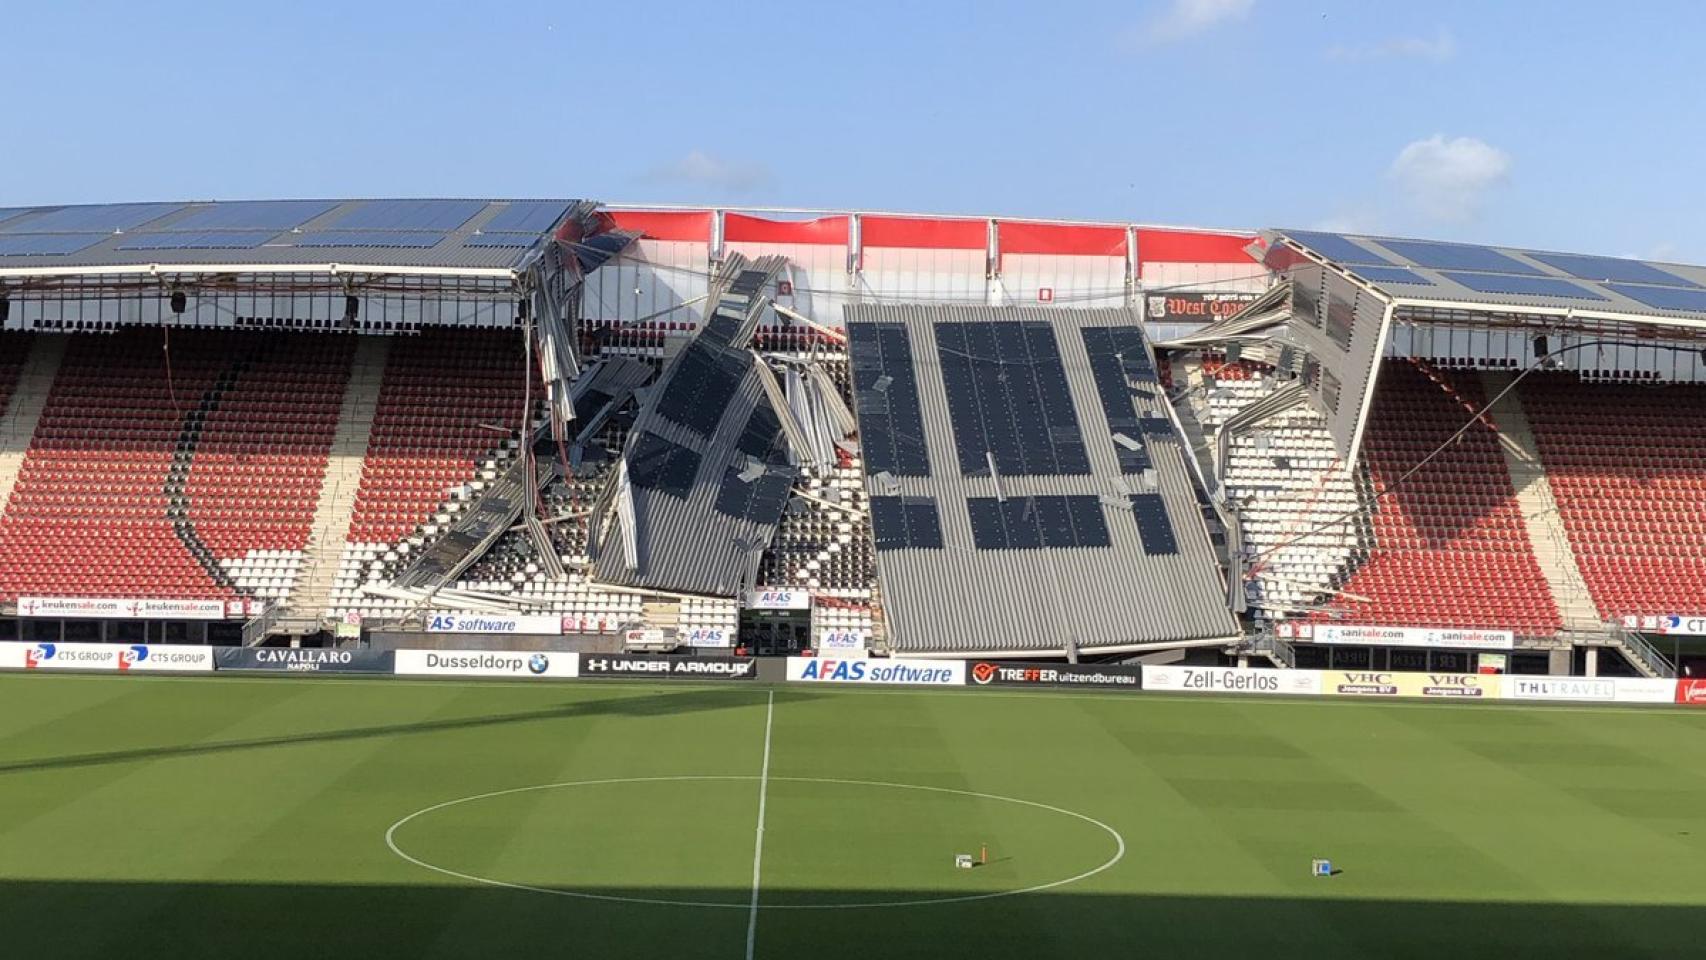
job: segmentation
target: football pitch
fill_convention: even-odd
[[[491,957],[826,958],[953,957],[1682,957],[1706,950],[1706,715],[1677,710],[1068,694],[846,690],[795,686],[0,675],[0,957]],[[1331,858],[1336,876],[1311,877],[1314,857]]]

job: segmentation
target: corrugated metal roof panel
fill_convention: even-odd
[[[928,477],[867,476],[870,495],[926,498],[936,502],[942,547],[879,549],[877,563],[891,646],[901,653],[969,653],[1004,650],[1057,654],[1073,646],[1082,650],[1229,637],[1240,631],[1225,601],[1224,581],[1205,528],[1181,443],[1170,429],[1148,435],[1154,483],[1175,533],[1175,553],[1146,551],[1130,503],[1131,494],[1146,492],[1139,477],[1124,477],[1081,331],[1084,327],[1142,326],[1136,311],[912,305],[854,305],[844,310],[849,335],[857,339],[861,324],[904,324],[912,347],[925,440],[935,471]],[[935,331],[936,323],[1047,322],[1055,332],[1080,434],[1084,437],[1092,469],[1083,476],[966,476],[958,469],[952,411],[942,375]],[[980,550],[976,546],[968,502],[971,498],[1093,496],[1104,514],[1109,546]],[[1133,390],[1134,414],[1147,421],[1162,412],[1162,401],[1150,390]]]

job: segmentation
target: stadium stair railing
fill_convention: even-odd
[[[1640,635],[1629,630],[1616,621],[1607,621],[1606,628],[1611,645],[1620,650],[1635,667],[1648,677],[1669,679],[1677,677],[1676,667],[1655,647]]]

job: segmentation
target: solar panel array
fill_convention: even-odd
[[[940,520],[934,499],[920,496],[877,496],[870,499],[874,546],[880,551],[898,549],[942,549],[943,543]]]
[[[1146,552],[1150,554],[1161,555],[1177,553],[1177,543],[1172,525],[1166,510],[1165,502],[1161,494],[1132,494],[1130,501],[1141,541]]]
[[[0,257],[78,257],[79,265],[131,265],[140,261],[133,254],[160,251],[229,251],[223,258],[214,252],[213,263],[245,262],[241,251],[267,249],[267,257],[302,263],[283,251],[346,248],[375,251],[435,251],[430,255],[407,253],[374,256],[377,262],[442,263],[464,266],[510,265],[541,241],[574,206],[573,200],[492,201],[468,200],[271,200],[192,203],[146,203],[0,209],[0,237],[13,238],[0,245]],[[610,240],[625,245],[627,234]],[[597,235],[588,242],[601,243],[605,239]]]
[[[1097,393],[1110,429],[1110,439],[1123,474],[1138,474],[1152,465],[1145,441],[1146,429],[1133,404],[1134,391],[1159,388],[1158,380],[1146,349],[1142,331],[1134,327],[1083,327],[1081,331]]]
[[[1112,542],[1098,496],[1046,496],[991,498],[968,498],[967,504],[975,547],[979,549],[1014,549],[1106,547]]]
[[[635,443],[630,458],[630,480],[635,486],[657,490],[679,497],[686,497],[693,484],[701,459],[700,454],[690,448],[677,444],[651,432],[642,432]]]
[[[658,401],[657,412],[667,419],[707,438],[714,431],[752,361],[747,353],[722,348],[706,342],[702,336],[693,341],[683,352],[673,375],[664,386],[664,392]]]
[[[860,413],[861,445],[868,474],[888,473],[897,476],[929,477],[930,471],[910,338],[903,323],[880,322],[851,325],[848,331],[855,400]]]
[[[1435,241],[1349,236],[1318,231],[1281,231],[1288,239],[1377,287],[1392,287],[1392,296],[1455,303],[1470,301],[1627,313],[1680,313],[1706,316],[1706,269],[1612,257],[1504,248]]]
[[[1054,331],[1048,323],[1023,321],[1019,322],[937,322],[934,327],[961,472],[967,476],[988,476],[991,460],[1001,475],[1020,476],[1089,474],[1090,469]]]

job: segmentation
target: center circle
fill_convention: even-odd
[[[390,851],[416,866],[467,882],[542,894],[615,902],[751,910],[760,776],[672,776],[598,779],[527,786],[452,799],[417,810],[393,823],[384,836]],[[849,779],[769,776],[767,783],[759,910],[878,908],[953,903],[1033,893],[1083,881],[1114,866],[1125,855],[1125,840],[1114,828],[1085,814],[1035,801],[946,787]],[[977,866],[960,870],[955,859],[968,854]]]

